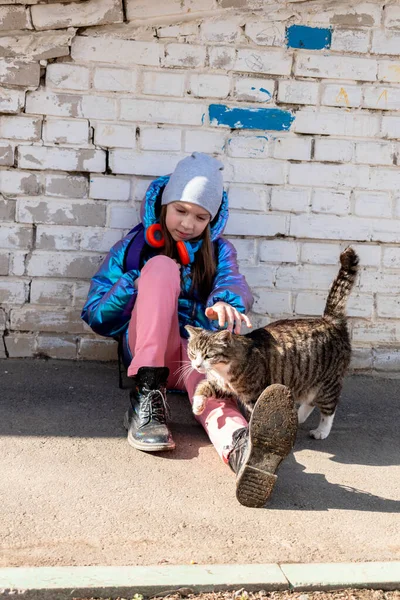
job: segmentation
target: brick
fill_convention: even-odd
[[[350,240],[368,239],[371,234],[371,229],[373,225],[373,220],[347,216],[319,215],[314,214],[312,215],[292,215],[290,220],[289,235],[299,238],[317,239],[321,238],[322,231],[324,239],[337,240]]]
[[[0,248],[11,249],[30,249],[32,242],[32,227],[16,224],[9,224],[3,223],[0,229]]]
[[[99,96],[82,96],[82,105],[81,113],[84,118],[110,120],[116,120],[117,116],[117,100],[107,97]]]
[[[383,266],[390,268],[396,268],[400,269],[400,248],[388,247],[383,248]]]
[[[108,227],[120,230],[123,229],[132,228],[139,223],[138,213],[135,207],[128,207],[122,206],[112,205],[109,210],[108,223]]]
[[[229,47],[218,46],[216,47],[211,47],[209,50],[209,60],[210,68],[215,69],[220,69],[226,72],[232,70],[234,66],[236,58],[236,49]]]
[[[99,122],[94,125],[94,142],[96,146],[108,147],[131,148],[136,148],[136,127],[133,125],[122,125],[115,123]]]
[[[317,104],[318,98],[319,83],[315,82],[300,81],[290,80],[291,81],[280,80],[278,83],[278,89],[277,102],[280,103],[313,105]]]
[[[258,158],[267,157],[269,154],[269,142],[267,136],[241,136],[239,135],[229,138],[226,146],[228,155],[234,157],[251,157]]]
[[[144,94],[183,97],[185,90],[185,74],[173,72],[174,71],[162,72],[151,71],[143,73],[143,81],[142,86]]]
[[[195,129],[197,130],[186,130],[185,135],[185,142],[184,146],[185,152],[191,152],[196,151],[208,153],[223,153],[225,148],[227,133],[222,131],[206,131]]]
[[[182,146],[182,131],[179,129],[155,128],[142,128],[140,132],[140,145],[143,150],[176,151],[180,151]]]
[[[307,185],[327,187],[364,187],[369,178],[369,167],[348,164],[338,165],[334,165],[317,163],[309,163],[305,164],[289,164],[289,183],[293,185]]]
[[[297,133],[311,133],[327,135],[339,135],[355,137],[372,137],[378,134],[379,128],[379,119],[377,115],[351,113],[339,110],[329,109],[323,109],[319,112],[309,108],[305,108],[298,111],[292,129]]]
[[[38,335],[36,342],[36,352],[40,353],[41,357],[46,356],[53,359],[76,359],[77,351],[77,342],[76,337],[69,335]]]
[[[397,349],[383,350],[377,349],[374,353],[373,368],[378,371],[382,371],[391,372],[397,373],[399,371],[400,359],[400,354]]]
[[[133,70],[108,68],[103,68],[99,67],[94,70],[93,84],[94,88],[100,91],[132,92],[137,91],[137,78],[138,76],[137,71]]]
[[[390,143],[380,143],[367,141],[365,142],[356,142],[355,161],[357,163],[364,163],[374,165],[392,165],[394,161],[395,149],[394,145]]]
[[[58,29],[72,27],[86,27],[96,25],[106,25],[112,23],[123,23],[123,17],[122,4],[119,0],[90,0],[86,2],[78,3],[40,5],[32,6],[31,13],[33,25],[36,30],[51,29]]]
[[[230,217],[225,232],[229,235],[248,235],[250,231],[253,236],[259,236],[263,237],[268,236],[273,236],[279,234],[285,234],[286,230],[286,217],[283,216],[251,213],[237,213],[231,212]]]
[[[0,171],[0,192],[9,195],[36,195],[40,193],[40,177],[36,174],[22,171],[18,171],[13,169],[14,170],[4,170]]]
[[[105,151],[96,149],[80,149],[56,147],[19,146],[18,151],[18,164],[20,168],[27,168],[43,170],[50,169],[66,171],[84,171],[101,172],[105,170]]]
[[[86,301],[88,294],[90,286],[90,281],[76,281],[74,284],[74,290],[73,305],[75,306],[82,307]]]
[[[280,317],[284,315],[292,315],[290,292],[276,292],[271,290],[260,288],[253,288],[253,292],[255,300],[252,310],[256,313],[265,315],[266,314],[276,317]]]
[[[29,10],[24,6],[20,6],[0,6],[0,31],[32,29],[29,16]]]
[[[391,295],[377,294],[377,313],[378,317],[388,318],[395,319],[400,319],[400,298],[396,295]]]
[[[289,160],[311,160],[311,146],[312,142],[311,138],[291,135],[287,135],[287,136],[275,139],[273,154],[274,158]]]
[[[122,239],[124,235],[123,230],[114,229],[110,230],[102,228],[85,228],[81,235],[80,249],[84,251],[101,252],[107,253],[118,241]]]
[[[254,44],[269,46],[285,46],[286,30],[285,23],[277,21],[264,21],[259,19],[247,21],[245,27],[245,34]]]
[[[206,57],[206,48],[202,46],[196,45],[171,43],[166,45],[165,50],[164,66],[169,67],[196,68],[204,66]]]
[[[35,352],[35,339],[34,335],[30,334],[22,334],[18,333],[10,332],[4,339],[8,354],[9,358],[22,358],[33,357]]]
[[[396,323],[374,322],[366,323],[361,321],[354,323],[352,333],[352,341],[356,343],[373,344],[384,344],[386,343],[391,344],[400,342],[400,326]]]
[[[290,212],[307,212],[310,202],[310,192],[306,189],[290,189],[277,187],[272,189],[271,194],[271,209],[274,210]]]
[[[359,287],[360,291],[365,291],[369,293],[381,293],[386,294],[389,290],[393,294],[399,294],[400,288],[400,280],[398,271],[396,272],[369,270],[362,270],[360,274],[360,280]]]
[[[160,152],[149,152],[141,153],[130,150],[111,149],[110,152],[110,168],[113,173],[140,175],[159,175],[169,173],[173,171],[177,163],[182,158],[182,155],[172,155],[168,153]]]
[[[240,183],[251,183],[279,185],[285,183],[286,179],[286,166],[284,162],[272,159],[263,159],[259,160],[251,159],[238,159],[232,158],[225,162],[226,178],[230,181]],[[229,170],[233,173],[229,176]]]
[[[194,97],[207,98],[225,98],[229,95],[230,89],[230,77],[222,75],[195,74],[190,76],[189,83],[189,91]]]
[[[45,306],[29,305],[24,307],[16,309],[12,309],[10,315],[11,330],[24,331],[56,332],[63,333],[67,331],[71,334],[76,333],[81,333],[84,329],[83,322],[80,318],[80,312],[73,308],[66,307],[65,309],[51,309]]]
[[[274,49],[269,50],[247,49],[239,49],[234,66],[234,70],[237,71],[261,73],[281,75],[289,75],[291,70],[292,62],[292,57],[286,50]]]
[[[14,162],[14,148],[10,145],[6,143],[0,143],[0,165],[3,166],[13,166]]]
[[[384,27],[391,28],[400,28],[400,6],[394,4],[392,5],[385,5],[384,12]]]
[[[9,253],[5,252],[0,252],[0,275],[8,275],[10,262],[9,259]]]
[[[368,187],[369,189],[380,190],[398,191],[400,184],[400,171],[397,166],[392,168],[370,168],[370,175]]]
[[[394,198],[395,208],[395,213],[396,217],[400,217],[400,197],[398,196]]]
[[[375,54],[394,55],[398,56],[399,52],[400,36],[400,32],[393,32],[381,30],[374,30],[372,36],[372,43],[371,52]]]
[[[26,62],[4,58],[0,60],[0,84],[7,86],[18,87],[36,87],[39,85],[40,71],[40,67],[38,63],[25,61]]]
[[[19,280],[15,280],[8,276],[2,280],[0,277],[0,305],[7,304],[14,306],[24,304],[27,298],[27,292],[28,286],[27,282]]]
[[[89,139],[89,124],[88,120],[72,119],[53,119],[50,117],[45,120],[43,128],[43,138],[44,142],[59,144],[87,144]]]
[[[229,204],[230,208],[240,210],[265,212],[267,208],[267,195],[265,189],[260,187],[230,185],[228,194],[229,198]]]
[[[359,371],[368,369],[371,369],[373,364],[372,348],[364,348],[358,347],[358,348],[353,345],[352,348],[351,360],[349,370]]]
[[[394,88],[379,86],[367,86],[364,92],[364,96],[363,107],[372,109],[383,110],[399,110],[400,106],[400,90]]]
[[[324,14],[328,17],[330,25],[335,25],[341,27],[356,27],[380,25],[381,19],[381,5],[368,2],[357,2],[357,4],[350,6],[347,4],[333,6],[330,11],[324,11]],[[317,18],[320,17],[319,13]]]
[[[54,305],[64,306],[72,304],[73,283],[60,280],[51,280],[38,278],[34,278],[31,283],[30,300],[31,304]]]
[[[243,239],[233,238],[230,240],[234,246],[237,253],[237,257],[239,265],[243,264],[254,264],[256,256],[256,243],[254,239]]]
[[[126,201],[130,199],[131,183],[129,179],[110,176],[92,175],[90,178],[90,182],[89,197],[95,199]]]
[[[340,79],[349,79],[361,81],[375,81],[377,73],[377,60],[366,58],[347,57],[340,55],[326,55],[302,53],[297,56],[294,68],[294,72],[295,76]]]
[[[382,118],[381,133],[382,137],[392,139],[396,139],[400,138],[400,117],[394,116],[387,116],[383,115]]]
[[[333,139],[319,138],[315,140],[314,159],[318,161],[335,162],[351,162],[353,157],[354,149],[354,143],[350,141]]]
[[[101,37],[97,38],[93,37],[76,36],[72,42],[71,51],[72,58],[76,61],[84,61],[90,63],[102,62],[120,66],[133,66],[137,65],[152,66],[160,66],[160,58],[163,54],[163,45],[152,42],[135,41]]]
[[[17,209],[18,221],[24,223],[39,223],[57,225],[101,226],[105,226],[105,205],[95,202],[74,200],[66,201],[47,199],[21,199]]]
[[[10,257],[9,274],[16,277],[20,277],[25,275],[25,260],[27,253],[26,249],[22,251],[13,251]]]
[[[3,332],[6,327],[6,314],[4,310],[2,309],[0,309],[0,331]]]
[[[361,216],[386,218],[391,217],[392,211],[392,204],[390,196],[388,194],[376,192],[355,192],[355,201],[354,214]]]
[[[57,227],[53,225],[49,226],[42,225],[38,225],[37,228],[35,249],[40,250],[58,250],[62,251],[67,250],[79,250],[82,229],[78,227]]]
[[[341,251],[340,244],[317,243],[307,242],[302,244],[301,249],[301,262],[308,264],[316,264],[337,265],[339,256]]]
[[[127,0],[126,5],[127,17],[128,21],[134,21],[141,18],[159,17],[167,15],[178,15],[186,12],[184,5],[181,0],[170,0],[164,3],[161,3],[157,0]]]
[[[15,217],[16,201],[10,199],[2,198],[0,204],[0,221],[15,221]]]
[[[350,212],[350,191],[342,191],[318,189],[313,191],[312,198],[312,212],[327,213],[339,215],[344,215]]]
[[[318,316],[323,314],[326,303],[326,294],[311,294],[304,292],[302,292],[297,295],[295,306],[295,312],[301,315],[305,315]],[[350,297],[347,306],[347,315],[351,317],[371,318],[373,309],[373,296],[364,294],[361,295],[353,293]]]
[[[182,38],[186,39],[189,37],[197,38],[198,32],[198,24],[195,22],[183,22],[179,24],[163,27],[157,28],[157,34],[158,38]],[[168,5],[172,4],[169,1]]]
[[[48,65],[46,71],[46,87],[53,88],[57,88],[75,90],[85,90],[89,89],[89,82],[90,72],[88,68],[83,66],[79,66],[72,63],[54,63]]]
[[[105,257],[100,255],[86,255],[81,253],[67,252],[48,252],[38,251],[32,253],[27,259],[27,275],[37,277],[51,277],[86,278],[90,278],[97,270],[101,261]]]
[[[242,101],[267,103],[271,101],[274,94],[275,86],[275,80],[270,80],[258,78],[250,78],[240,77],[235,80],[234,94],[237,100]]]
[[[326,265],[322,266],[316,265],[300,265],[294,266],[285,264],[277,267],[276,276],[276,289],[299,290],[323,290],[328,291],[337,272],[336,267]]]
[[[241,30],[240,25],[241,20],[240,17],[232,18],[227,18],[212,20],[204,20],[200,28],[200,32],[201,38],[207,42],[216,43],[232,43],[240,37]]]
[[[0,55],[6,57],[18,57],[22,59],[27,58],[37,61],[69,56],[71,40],[74,36],[74,30],[52,30],[54,31],[32,32],[12,32],[8,35],[0,37]]]
[[[363,87],[349,84],[324,84],[322,90],[322,95],[321,104],[323,105],[337,107],[357,107],[361,106],[362,96],[362,88]]]
[[[20,116],[4,116],[0,117],[0,136],[4,138],[28,141],[38,141],[41,136],[41,129],[42,117],[27,117],[19,115]]]
[[[24,106],[25,100],[25,92],[18,90],[8,90],[4,88],[0,90],[0,113],[8,113],[12,114],[21,112]]]
[[[389,82],[400,83],[400,63],[387,60],[378,61],[378,80],[387,81]]]
[[[368,30],[333,29],[332,35],[331,50],[346,53],[367,53],[369,48],[370,34]]]
[[[57,94],[40,89],[36,91],[27,93],[26,100],[25,112],[28,113],[65,117],[82,117],[82,96],[78,95],[61,93]]]
[[[92,339],[86,338],[81,338],[79,346],[79,358],[88,360],[107,361],[113,361],[117,360],[117,343],[113,340]]]
[[[62,198],[76,198],[76,199],[88,197],[88,181],[87,177],[79,175],[69,175],[52,173],[45,176],[45,195]]]
[[[359,256],[360,260],[361,267],[369,266],[374,267],[379,267],[381,262],[381,246],[367,244],[352,244],[352,246]]]
[[[122,98],[120,102],[121,106],[121,120],[157,123],[192,125],[202,125],[206,111],[206,106],[203,104],[184,102],[158,101],[135,99],[126,99]]]
[[[270,263],[297,263],[298,259],[298,247],[296,243],[291,241],[269,240],[267,241],[262,241],[260,245],[259,254],[260,260]]]
[[[254,287],[273,288],[276,268],[276,266],[258,265],[256,266],[249,266],[241,268],[241,272],[245,277],[248,284],[253,290]]]

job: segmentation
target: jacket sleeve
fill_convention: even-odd
[[[239,273],[236,250],[230,242],[220,237],[217,243],[218,252],[216,257],[217,267],[217,272],[215,277],[213,289],[207,301],[207,307],[211,306],[217,302],[222,301],[228,303],[242,313],[247,313],[252,307],[254,300],[252,294],[244,276]]]
[[[140,274],[140,270],[133,270],[123,273],[123,265],[125,252],[129,239],[125,238],[112,247],[96,274],[92,278],[87,300],[83,308],[81,317],[96,333],[108,337],[112,337],[124,330],[131,317],[131,313],[136,299],[137,291],[134,286],[134,282]]]

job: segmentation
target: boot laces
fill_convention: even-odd
[[[141,407],[147,418],[151,420],[157,421],[162,424],[165,424],[166,418],[170,419],[170,410],[167,402],[165,393],[158,389],[150,389],[145,386],[143,386],[142,390],[144,397]]]

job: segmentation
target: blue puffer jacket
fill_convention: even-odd
[[[125,270],[127,248],[137,232],[132,231],[113,246],[97,272],[92,279],[87,299],[82,312],[82,318],[96,333],[108,337],[118,337],[123,333],[125,352],[127,348],[126,340],[128,325],[137,294],[134,283],[140,273],[140,269]],[[214,244],[217,269],[212,291],[205,305],[190,293],[191,281],[191,265],[182,268],[182,287],[178,302],[178,315],[182,337],[188,337],[184,326],[189,324],[209,329],[216,329],[218,325],[217,321],[210,321],[205,315],[205,308],[219,301],[227,302],[243,314],[252,307],[253,298],[245,279],[239,272],[236,257],[236,250],[230,242],[221,237],[228,218],[228,198],[224,191],[220,208],[211,225],[211,238]],[[162,192],[169,179],[168,175],[151,182],[142,205],[142,223],[145,228],[156,222],[160,209]]]

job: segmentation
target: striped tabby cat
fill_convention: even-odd
[[[207,376],[197,387],[193,402],[193,413],[202,414],[208,397],[224,397],[233,395],[248,419],[259,396],[267,386],[276,383],[284,384],[291,389],[295,402],[299,404],[298,415],[299,423],[304,422],[317,405],[321,414],[318,427],[309,433],[315,439],[323,439],[329,436],[341,391],[343,378],[350,362],[351,346],[346,321],[345,307],[357,274],[358,256],[350,246],[340,256],[341,267],[328,295],[323,318],[281,320],[244,335],[235,335],[226,330],[213,332],[189,326],[185,327],[189,333],[188,354],[193,368]]]

